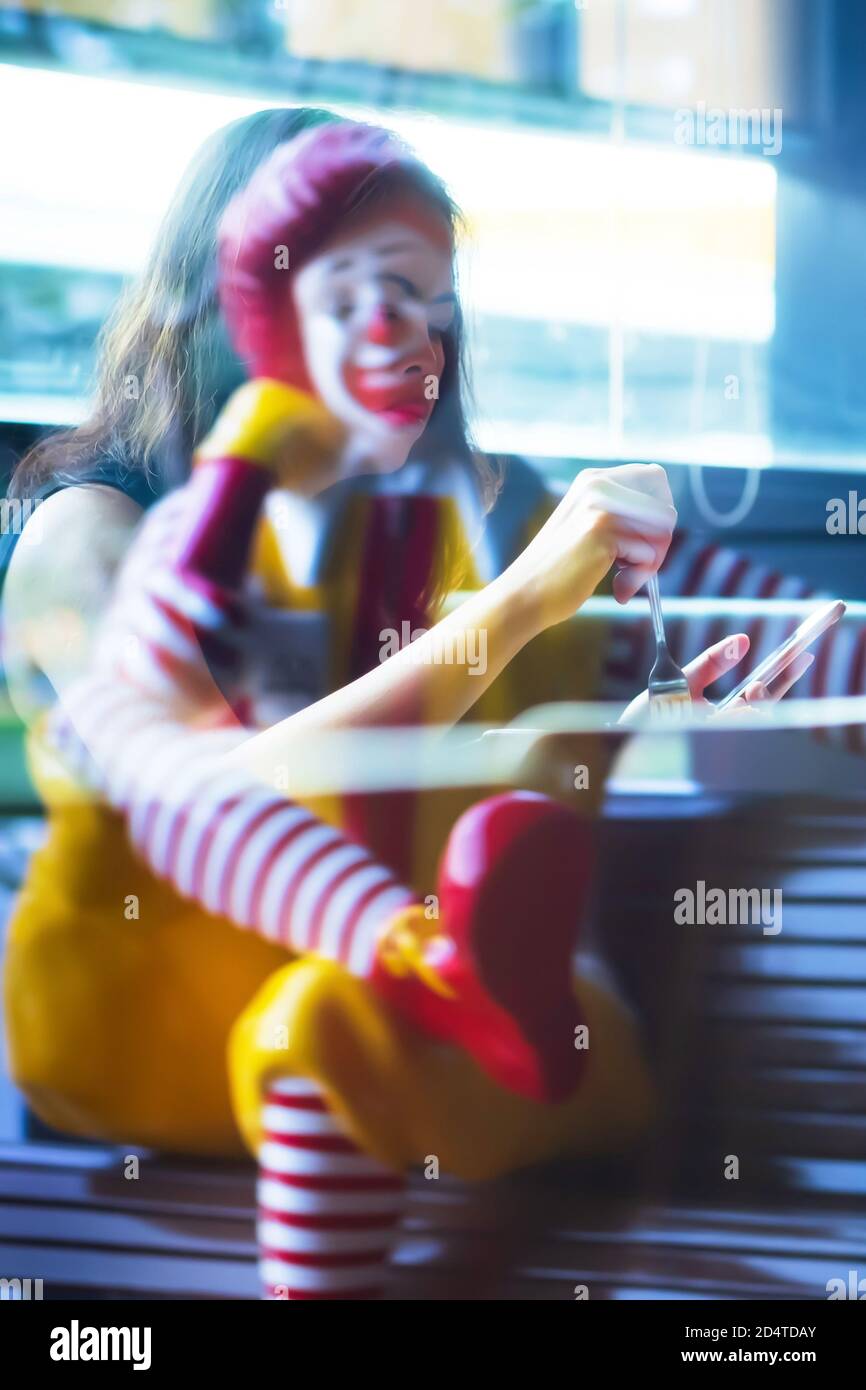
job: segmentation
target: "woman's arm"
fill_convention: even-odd
[[[114,580],[142,515],[141,508],[117,489],[95,484],[66,488],[37,505],[17,543],[10,562],[3,591],[4,664],[13,703],[25,718],[31,713],[34,669],[45,674],[57,694],[91,667],[94,640],[109,602]]]
[[[352,684],[246,742],[232,754],[232,761],[271,781],[275,767],[290,769],[292,743],[314,733],[392,725],[451,725],[459,720],[530,639],[579,610],[613,565],[620,562],[614,587],[621,602],[631,597],[665,555],[676,519],[664,471],[650,465],[628,465],[614,469],[584,471],[528,546],[503,573],[427,633]]]

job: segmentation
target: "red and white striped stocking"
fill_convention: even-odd
[[[258,1232],[262,1294],[266,1299],[339,1300],[375,1299],[383,1293],[388,1255],[402,1210],[405,1185],[404,1177],[364,1154],[355,1144],[315,1083],[297,1077],[275,1081],[266,1090],[264,1116],[265,1138],[259,1155]]]

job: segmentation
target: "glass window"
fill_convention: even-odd
[[[853,315],[864,227],[858,206],[817,172],[827,111],[827,56],[836,8],[786,0],[418,0],[409,6],[394,0],[299,0],[241,5],[205,0],[186,6],[79,2],[27,8],[55,16],[36,30],[0,10],[0,57],[42,56],[56,68],[3,66],[0,118],[17,136],[0,151],[0,405],[7,418],[50,424],[81,417],[96,331],[124,277],[136,271],[181,170],[205,134],[227,119],[273,102],[320,102],[396,126],[449,182],[467,214],[471,235],[460,262],[472,336],[479,441],[490,450],[529,453],[565,477],[578,457],[650,456],[756,463],[853,448],[866,417]]]

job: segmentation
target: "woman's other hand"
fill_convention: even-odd
[[[713,715],[716,707],[705,696],[706,689],[741,662],[749,651],[750,643],[747,634],[734,634],[723,639],[706,650],[683,669],[688,682],[693,705],[698,713]],[[812,653],[803,652],[768,686],[757,680],[750,684],[739,698],[724,711],[725,716],[759,708],[762,704],[775,702],[781,699],[810,667],[815,659]],[[646,712],[648,704],[648,692],[644,691],[627,708],[620,719],[620,723],[631,722]]]

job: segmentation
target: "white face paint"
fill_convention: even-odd
[[[348,429],[351,439],[350,456],[361,461],[358,471],[386,473],[402,467],[414,443],[421,436],[436,403],[445,356],[441,335],[452,323],[455,307],[450,244],[444,224],[407,201],[367,217],[338,235],[294,276],[293,293],[305,363],[311,383],[319,399]]]

